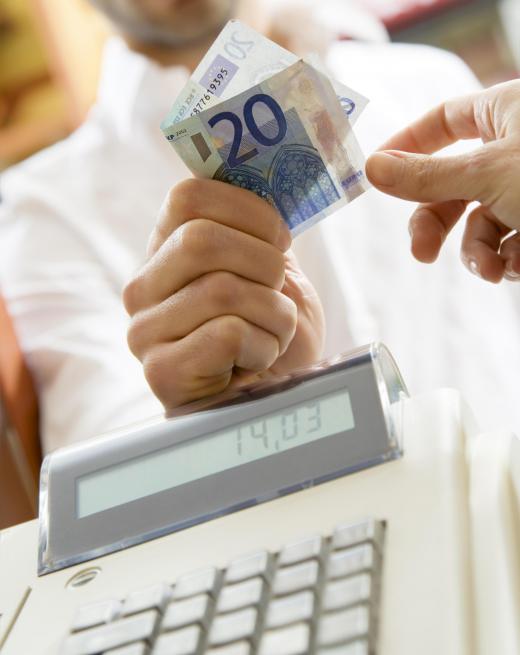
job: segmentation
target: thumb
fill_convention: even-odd
[[[471,153],[456,156],[438,157],[392,150],[377,152],[371,155],[366,163],[367,177],[373,185],[385,193],[405,199],[421,202],[442,202],[455,199],[468,200],[483,200],[491,178],[489,167],[493,163],[485,147]]]

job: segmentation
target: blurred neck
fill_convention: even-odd
[[[222,26],[205,37],[196,41],[178,47],[162,46],[146,43],[126,34],[122,35],[130,49],[147,57],[162,66],[184,66],[192,73],[215,39],[222,28]],[[236,5],[234,16],[260,32],[265,32],[267,25],[267,12],[260,10],[260,2],[249,0],[239,0]]]
[[[178,66],[185,67],[192,73],[216,37],[219,31],[217,31],[206,38],[195,43],[179,47],[162,46],[141,42],[127,35],[122,35],[130,49],[143,55],[162,66]]]

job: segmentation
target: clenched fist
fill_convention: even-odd
[[[249,191],[213,180],[188,179],[175,186],[166,198],[148,247],[148,261],[124,290],[124,304],[132,318],[127,340],[133,353],[142,361],[146,377],[152,389],[168,411],[184,403],[253,381],[260,376],[284,373],[316,361],[321,356],[324,334],[324,321],[320,301],[313,287],[303,274],[290,250],[291,238],[287,227],[275,209]]]

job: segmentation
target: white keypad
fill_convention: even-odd
[[[131,591],[125,598],[100,599],[78,609],[59,655],[228,655],[377,655],[377,632],[381,579],[384,563],[384,522],[373,519],[338,526],[330,536],[314,535],[295,537],[276,552],[260,550],[235,558],[223,569],[208,567],[181,575],[177,579]]]

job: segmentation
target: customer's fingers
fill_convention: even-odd
[[[504,272],[504,261],[499,254],[500,245],[503,238],[510,230],[501,224],[487,208],[480,206],[471,212],[468,216],[462,241],[461,254],[462,260],[471,272],[490,282],[497,283],[502,279]]]
[[[205,323],[220,316],[236,316],[268,332],[278,339],[280,356],[285,352],[295,333],[297,321],[297,308],[295,303],[283,293],[225,271],[217,271],[198,278],[161,303],[145,309],[134,316],[128,334],[128,342],[133,353],[141,360],[146,350],[158,343],[176,341],[185,337]]]
[[[461,139],[471,139],[479,136],[479,127],[476,122],[474,108],[482,94],[482,91],[444,102],[431,110],[415,122],[393,136],[381,146],[378,150],[398,150],[415,153],[431,154]]]
[[[123,296],[127,311],[132,314],[139,310],[161,302],[192,281],[208,273],[216,271],[226,271],[278,290],[283,287],[285,270],[285,259],[281,250],[265,241],[235,229],[213,221],[202,219],[195,219],[181,225],[168,239],[126,287]]]
[[[411,238],[411,250],[415,258],[421,262],[428,263],[435,261],[448,234],[464,212],[467,204],[464,200],[453,200],[440,203],[430,203],[419,205],[410,219],[409,224],[409,230]]]
[[[252,192],[220,181],[190,178],[181,182],[170,190],[161,208],[160,215],[149,242],[148,255],[152,256],[178,227],[193,219],[205,218],[247,233],[278,247],[283,251],[287,250],[291,243],[290,232],[276,209]]]
[[[511,281],[520,281],[520,235],[518,232],[514,232],[513,234],[502,241],[500,249],[500,254],[505,263],[504,274],[505,278]]]
[[[497,192],[503,176],[499,175],[497,160],[499,153],[490,144],[468,154],[445,157],[432,157],[425,155],[407,153],[399,151],[388,151],[375,153],[367,160],[366,169],[367,175],[372,184],[386,193],[405,199],[421,202],[442,202],[455,199],[469,200],[478,200],[484,203]]]
[[[207,322],[184,338],[179,341],[159,344],[149,349],[144,357],[143,366],[146,377],[153,391],[168,410],[196,399],[216,393],[226,388],[230,383],[235,367],[255,372],[265,371],[275,362],[279,355],[277,338],[264,330],[236,316],[222,316]]]

